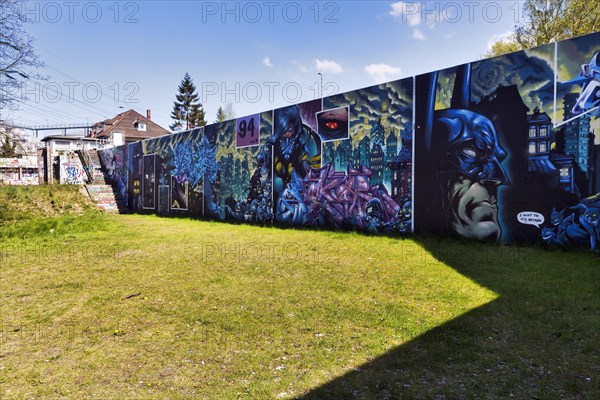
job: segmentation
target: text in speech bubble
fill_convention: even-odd
[[[540,229],[540,225],[544,223],[545,219],[543,215],[539,213],[535,212],[527,211],[518,213],[517,220],[522,224],[533,225]]]

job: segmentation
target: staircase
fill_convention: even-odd
[[[92,182],[95,184],[106,184],[105,178],[101,168],[101,163],[97,151],[88,152],[89,158],[91,162],[90,170],[92,171]]]
[[[78,141],[78,150],[76,151],[80,159],[85,172],[86,172],[88,184],[106,184],[102,170],[100,161],[97,150],[90,151],[86,149],[85,145],[80,138]]]
[[[116,213],[127,213],[127,208],[120,194],[111,185],[99,183],[85,185],[86,190],[91,199],[96,203],[96,207],[107,212]]]
[[[98,208],[107,212],[116,213],[124,213],[128,211],[124,200],[114,185],[107,184],[104,174],[102,170],[100,160],[97,151],[86,151],[82,144],[78,152],[88,177],[88,182],[85,186],[87,193],[96,204]]]

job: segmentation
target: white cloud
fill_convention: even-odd
[[[423,22],[425,22],[421,20],[421,7],[420,3],[414,2],[405,2],[402,1],[394,3],[390,5],[391,9],[389,13],[391,16],[402,19],[402,22],[408,23],[411,27],[417,26]]]
[[[443,22],[444,17],[450,18],[451,16],[440,14],[439,7],[429,6],[422,2],[409,2],[399,1],[390,5],[389,15],[395,18],[400,19],[402,23],[405,23],[412,28],[412,38],[416,40],[425,40],[426,37],[421,27],[426,27],[431,30],[435,30],[437,24]]]
[[[425,40],[426,38],[422,30],[418,29],[414,29],[412,34],[412,38],[418,40]]]
[[[378,83],[387,82],[399,77],[401,73],[401,69],[397,67],[394,67],[384,63],[378,64],[372,64],[365,66],[364,70]]]
[[[398,3],[393,3],[390,5],[391,9],[391,10],[389,13],[390,15],[394,17],[398,17],[402,15],[403,11],[404,3],[402,2],[396,2]]]
[[[268,56],[263,59],[263,64],[268,67],[272,67],[274,66],[271,61],[269,57]]]
[[[315,62],[315,66],[318,72],[335,74],[343,72],[343,67],[338,63],[334,61],[323,59],[325,60],[316,59]]]

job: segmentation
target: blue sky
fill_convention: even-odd
[[[152,109],[152,119],[167,129],[171,121],[169,117],[178,85],[187,71],[201,93],[207,121],[212,122],[219,106],[231,101],[237,117],[319,97],[320,78],[317,73],[322,71],[325,96],[451,66],[480,58],[492,40],[512,31],[522,12],[522,1],[451,1],[429,2],[355,1],[252,1],[240,2],[202,1],[110,1],[27,1],[25,12],[33,22],[26,27],[36,39],[36,50],[46,65],[42,72],[50,79],[38,83],[30,82],[20,110],[3,111],[3,117],[15,123],[26,125],[93,123],[132,108],[144,114],[146,109]]]

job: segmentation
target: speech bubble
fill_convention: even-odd
[[[522,224],[533,225],[540,229],[540,225],[544,223],[545,219],[543,215],[539,213],[530,211],[520,212],[517,216],[517,220]]]

